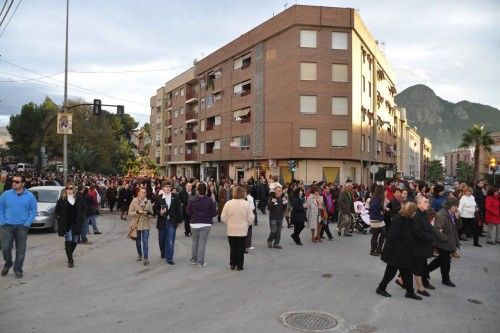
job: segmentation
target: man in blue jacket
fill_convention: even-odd
[[[4,192],[0,197],[0,237],[2,245],[2,252],[5,262],[4,267],[1,272],[1,276],[6,276],[13,264],[16,278],[22,278],[23,274],[22,270],[25,254],[28,229],[31,225],[37,214],[37,201],[35,197],[32,193],[25,189],[25,176],[15,175],[12,181],[12,189]],[[16,255],[15,262],[12,261],[12,251],[14,240],[16,245]]]

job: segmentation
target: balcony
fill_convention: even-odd
[[[195,153],[187,153],[185,156],[185,160],[188,161],[197,161],[197,154]]]
[[[198,91],[194,90],[188,90],[186,94],[186,104],[195,103],[199,102],[198,101]]]
[[[186,143],[188,143],[188,141],[197,141],[197,133],[193,132],[187,132],[186,131],[185,136]]]
[[[172,142],[172,136],[171,135],[167,137],[167,144],[171,144]]]
[[[166,161],[171,161],[171,155],[169,154],[167,155],[166,156]]]
[[[171,127],[172,125],[172,118],[169,118],[165,120],[165,126],[167,127]]]
[[[161,143],[161,140],[156,140],[156,147],[159,147]]]
[[[186,123],[193,122],[197,122],[197,120],[198,114],[196,112],[192,111],[187,111],[186,114]]]

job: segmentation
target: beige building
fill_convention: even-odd
[[[314,180],[343,182],[347,179],[365,183],[370,179],[369,168],[372,164],[402,170],[406,151],[404,134],[407,130],[406,115],[394,104],[395,80],[391,66],[355,10],[347,8],[335,8],[295,5],[227,44],[194,64],[193,68],[167,82],[151,99],[152,140],[155,146],[151,153],[165,174],[201,177],[228,177],[236,179],[262,175],[279,175],[283,182],[292,179],[287,167],[287,160],[297,160],[296,178],[310,183]]]

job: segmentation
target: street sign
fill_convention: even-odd
[[[370,168],[370,172],[373,174],[377,173],[379,171],[379,167],[376,165],[372,165]]]

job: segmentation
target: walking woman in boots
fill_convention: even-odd
[[[68,267],[70,268],[74,267],[73,253],[81,236],[82,227],[85,222],[87,208],[83,196],[75,194],[75,186],[71,183],[67,183],[63,194],[56,204],[55,213],[58,225],[58,235],[65,238],[65,249],[68,261]]]

